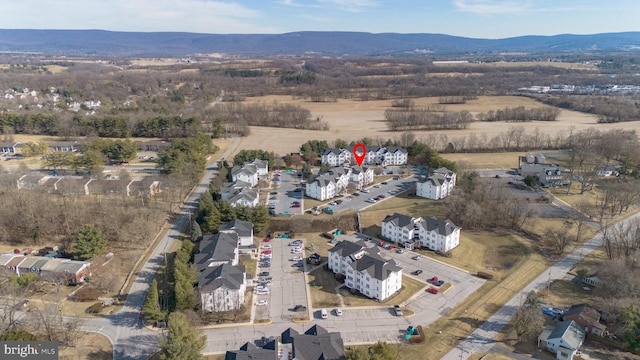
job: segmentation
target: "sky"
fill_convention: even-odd
[[[303,31],[356,31],[376,33],[436,33],[477,38],[502,38],[525,35],[588,34],[608,32],[640,31],[640,1],[636,0],[225,0],[0,0],[0,29],[92,29],[151,32],[160,31],[226,34],[264,34]]]

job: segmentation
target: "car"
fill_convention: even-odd
[[[294,201],[293,200],[292,205],[300,205],[301,204],[300,201]]]
[[[380,184],[376,184],[375,186],[374,184],[374,188],[379,188],[382,186]]]
[[[393,173],[393,171],[388,171],[387,173],[388,175],[392,175]]]
[[[335,201],[336,205],[341,205],[339,204],[343,203],[343,200],[337,200]]]
[[[426,289],[426,291],[432,294],[437,294],[439,293],[438,289],[431,287],[430,287]]]
[[[302,244],[302,241],[300,240],[294,240],[296,241],[289,242],[288,246],[298,246]]]
[[[356,193],[358,192],[351,194],[354,196],[360,196],[360,193]]]
[[[261,241],[264,242],[270,242],[270,239],[269,238],[265,238]]]
[[[270,275],[270,273],[266,271],[262,271],[264,272],[261,272],[257,275],[260,277],[266,277]]]
[[[419,260],[421,257],[422,256],[418,254],[418,255],[413,256],[412,259],[413,260]]]
[[[423,271],[420,269],[418,269],[414,271],[410,274],[415,275],[420,275]]]
[[[278,192],[276,191],[272,191],[274,192],[270,192],[270,195],[278,195]]]
[[[383,241],[379,241],[377,245],[381,247],[385,247],[386,243]]]
[[[396,316],[403,316],[403,313],[399,305],[394,305],[393,309]]]
[[[431,284],[435,284],[439,280],[437,276],[433,276],[433,277],[427,280],[427,282]]]
[[[266,249],[261,251],[261,255],[268,255],[272,254],[272,250],[270,249]]]
[[[386,185],[389,183],[385,181],[384,181],[380,183],[382,184],[380,185]]]
[[[362,189],[361,192],[364,193],[369,193],[369,190],[365,189]]]
[[[295,305],[291,310],[291,311],[298,312],[306,311],[307,309],[307,307],[303,305]]]
[[[384,199],[386,196],[383,194],[382,194],[377,197],[380,199]]]
[[[395,176],[394,175],[393,180],[400,180],[400,176]]]
[[[337,205],[336,201],[332,201],[328,203],[328,205],[333,206]]]
[[[293,204],[292,203],[291,208],[299,208],[302,206],[299,204]]]
[[[441,286],[445,283],[444,282],[443,280],[439,280],[433,284],[436,286]]]
[[[405,249],[398,249],[397,252],[399,254],[403,254],[405,251]]]
[[[272,248],[270,244],[263,244],[261,247],[261,248],[269,250]]]
[[[341,316],[343,315],[343,311],[339,308],[336,308],[335,311],[335,315],[337,316]]]
[[[392,190],[388,192],[390,195],[394,195],[398,193],[396,192],[398,191]]]
[[[268,294],[269,290],[268,287],[264,286],[258,286],[255,288],[256,292],[267,292]]]
[[[495,178],[501,178],[501,177],[498,173],[497,175],[496,173]]]
[[[268,304],[267,300],[260,300],[255,303],[256,306],[266,306]]]
[[[293,261],[301,261],[304,259],[300,256],[295,256],[290,260]]]
[[[269,263],[261,263],[257,266],[260,268],[266,268],[270,267],[271,264]]]

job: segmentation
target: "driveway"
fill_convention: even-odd
[[[304,200],[301,191],[296,191],[296,184],[299,184],[301,180],[296,173],[289,173],[282,171],[272,173],[272,179],[279,178],[278,187],[271,188],[270,192],[277,192],[277,194],[270,194],[268,203],[273,203],[275,199],[275,206],[274,210],[275,214],[296,215],[300,215],[303,213],[304,205]],[[300,206],[298,207],[292,207],[294,202],[298,202]],[[272,187],[276,183],[272,181]]]

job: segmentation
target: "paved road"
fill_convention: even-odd
[[[344,201],[338,205],[328,205],[328,201],[323,207],[330,206],[336,213],[342,211],[350,209],[357,211],[359,211],[374,204],[365,201],[371,198],[374,198],[380,195],[385,195],[386,198],[381,200],[381,202],[394,195],[389,194],[389,191],[393,191],[400,192],[405,190],[410,186],[414,184],[417,178],[413,176],[406,178],[401,178],[398,180],[388,179],[385,184],[378,184],[379,187],[371,186],[365,189],[366,193],[361,191],[356,193],[358,195],[351,195],[340,198],[339,197],[330,200],[333,201],[340,199]]]
[[[87,320],[83,326],[84,330],[102,333],[110,339],[114,347],[113,356],[114,360],[125,359],[145,359],[159,348],[158,342],[159,334],[144,328],[141,323],[140,318],[141,309],[148,286],[152,280],[160,265],[164,264],[164,253],[170,249],[173,243],[180,235],[183,228],[189,224],[191,215],[196,210],[201,194],[208,190],[209,184],[217,173],[217,167],[208,167],[203,177],[174,221],[170,228],[152,251],[148,259],[133,282],[123,308],[117,313],[108,317]],[[232,144],[221,156],[228,157],[234,150],[240,142],[240,138],[235,138]]]
[[[602,238],[599,233],[578,248],[554,264],[526,286],[475,331],[442,358],[448,360],[456,360],[468,358],[471,354],[479,352],[491,352],[492,348],[496,345],[495,337],[511,319],[515,313],[522,299],[532,290],[538,291],[544,288],[551,281],[564,278],[571,269],[583,258],[602,245]],[[621,221],[623,223],[628,223],[640,220],[640,213],[639,213]]]

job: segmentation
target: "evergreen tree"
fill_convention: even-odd
[[[379,341],[374,346],[370,348],[370,360],[397,360],[397,352],[391,344],[385,342]]]
[[[205,346],[206,340],[206,336],[198,337],[199,332],[192,328],[186,315],[180,312],[174,312],[169,315],[168,322],[168,333],[167,337],[160,340],[161,349],[160,356],[160,360],[173,360],[177,359],[184,360],[200,360],[204,358],[201,353]]]
[[[154,322],[158,321],[164,318],[164,315],[160,308],[159,303],[159,299],[158,288],[156,280],[154,279],[151,284],[148,290],[142,310],[146,317],[149,321]]]
[[[93,257],[106,251],[107,244],[107,240],[99,229],[91,225],[83,225],[78,234],[74,250],[78,259],[85,260],[93,258]]]
[[[190,238],[192,242],[196,242],[202,239],[203,234],[200,226],[196,220],[192,221],[191,234]]]

